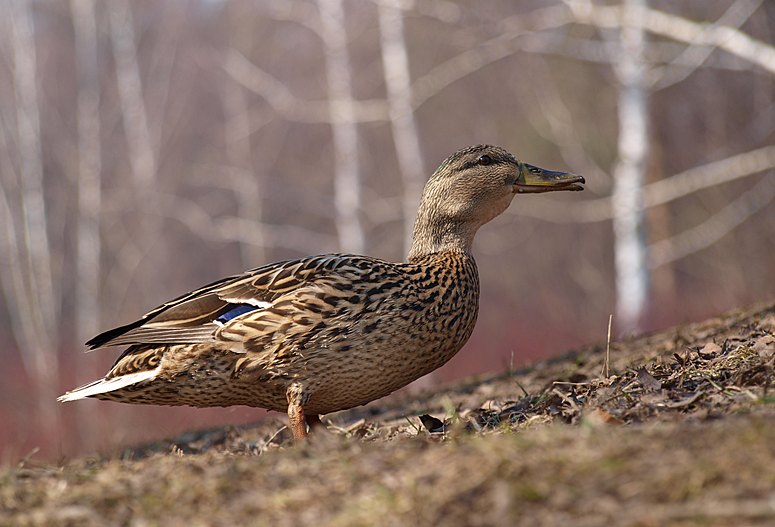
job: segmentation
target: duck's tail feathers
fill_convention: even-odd
[[[157,369],[138,372],[115,377],[108,379],[101,379],[69,391],[57,398],[57,401],[62,402],[72,401],[87,398],[121,389],[127,386],[152,379],[159,373],[160,367],[155,368]]]

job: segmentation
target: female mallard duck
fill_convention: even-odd
[[[502,148],[482,145],[462,149],[445,160],[425,185],[415,225],[412,246],[406,263],[393,263],[365,256],[330,254],[275,263],[217,281],[157,307],[135,322],[104,332],[86,343],[92,349],[108,346],[129,345],[104,378],[64,394],[60,402],[89,397],[131,403],[208,407],[240,404],[287,412],[294,439],[307,436],[307,420],[317,423],[319,415],[363,405],[384,396],[443,365],[459,351],[472,333],[478,313],[479,282],[477,269],[471,250],[476,230],[506,210],[516,193],[583,189],[584,178],[573,174],[549,171],[523,163]]]

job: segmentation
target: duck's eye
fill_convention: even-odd
[[[482,156],[478,158],[477,162],[479,165],[486,166],[493,164],[493,159],[488,155],[482,155]]]

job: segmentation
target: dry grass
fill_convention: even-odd
[[[57,466],[24,463],[0,474],[0,525],[451,525],[772,525],[775,520],[775,400],[772,388],[775,353],[775,305],[769,305],[659,334],[610,345],[610,377],[600,378],[606,356],[604,344],[512,374],[474,381],[417,399],[395,399],[332,417],[330,434],[317,435],[309,444],[292,445],[278,423],[201,432],[100,458],[72,460]]]

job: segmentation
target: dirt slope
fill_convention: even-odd
[[[291,445],[280,422],[191,433],[173,440],[98,458],[72,460],[53,467],[26,462],[0,473],[0,525],[460,525],[775,525],[775,304],[729,313],[712,320],[610,345],[609,375],[605,376],[605,343],[507,375],[477,380],[419,398],[396,398],[330,417],[329,434],[317,434],[309,444]]]

